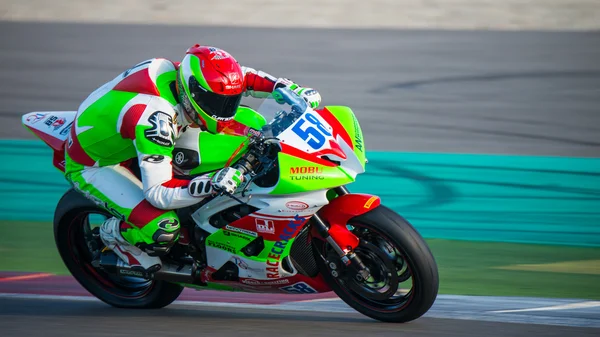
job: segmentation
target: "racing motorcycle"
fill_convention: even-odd
[[[94,202],[72,188],[59,200],[54,217],[54,231],[57,248],[67,268],[82,286],[99,299],[113,306],[129,308],[158,308],[171,304],[185,288],[272,293],[309,294],[333,291],[346,303],[364,315],[386,322],[407,322],[422,316],[432,305],[438,293],[438,272],[435,260],[423,238],[403,217],[381,204],[380,198],[374,195],[350,193],[346,185],[353,182],[358,174],[365,172],[366,150],[359,122],[351,109],[343,106],[329,106],[315,111],[293,92],[280,87],[257,110],[241,105],[235,116],[219,135],[188,128],[177,141],[173,154],[175,176],[192,177],[232,165],[245,173],[244,183],[232,194],[220,193],[193,206],[177,210],[181,224],[180,240],[163,259],[163,268],[150,274],[130,268],[104,246],[99,236],[99,226],[106,218],[116,216],[98,200]],[[23,116],[23,124],[54,149],[54,166],[64,171],[64,151],[76,113],[71,111],[29,113]]]

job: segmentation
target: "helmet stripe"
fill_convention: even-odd
[[[201,86],[206,89],[212,92],[214,92],[213,91],[208,84],[202,73],[200,65],[201,60],[196,56],[190,55],[189,54],[185,56],[187,57],[191,57],[190,62],[186,62],[186,64],[189,64],[191,68],[190,69],[191,73],[195,76]]]

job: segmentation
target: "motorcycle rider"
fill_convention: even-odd
[[[303,98],[315,109],[322,99],[315,89],[304,88],[285,78],[276,78],[261,71],[242,66],[228,53],[221,49],[197,44],[188,49],[182,61],[177,63],[161,58],[146,60],[132,67],[91,93],[80,105],[67,142],[66,155],[66,178],[79,191],[114,215],[101,225],[100,234],[102,241],[133,269],[140,268],[146,271],[156,271],[162,266],[160,256],[167,254],[178,238],[180,229],[179,220],[174,209],[189,206],[221,189],[232,194],[243,179],[242,173],[235,168],[229,167],[188,180],[173,178],[172,153],[175,142],[184,129],[198,127],[204,132],[219,133],[236,126],[233,117],[243,96],[266,98],[275,88],[287,87]],[[136,177],[129,168],[131,160],[138,160],[142,180]]]

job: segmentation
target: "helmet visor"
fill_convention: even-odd
[[[192,75],[189,80],[189,88],[192,98],[201,109],[207,114],[216,119],[229,119],[234,116],[241,101],[242,94],[234,95],[223,95],[211,92],[203,88]]]

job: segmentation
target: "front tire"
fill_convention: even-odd
[[[328,284],[341,299],[360,313],[380,321],[402,323],[419,318],[429,310],[437,296],[439,285],[438,269],[434,258],[425,241],[409,222],[393,211],[382,205],[364,214],[350,219],[348,225],[352,232],[360,238],[360,244],[354,251],[369,268],[372,276],[369,280],[359,281],[351,277],[341,269],[333,270],[322,258],[316,257],[319,268]],[[331,261],[339,259],[330,246],[320,240],[313,240],[317,253]],[[404,289],[409,285],[411,289]]]
[[[54,231],[56,246],[64,263],[73,276],[86,290],[99,299],[112,306],[124,308],[140,308],[147,309],[164,307],[173,302],[183,290],[182,286],[169,282],[128,277],[121,277],[107,273],[100,268],[96,268],[92,264],[95,251],[99,251],[103,245],[95,229],[101,220],[112,216],[106,211],[100,208],[72,188],[59,200],[54,219]]]

